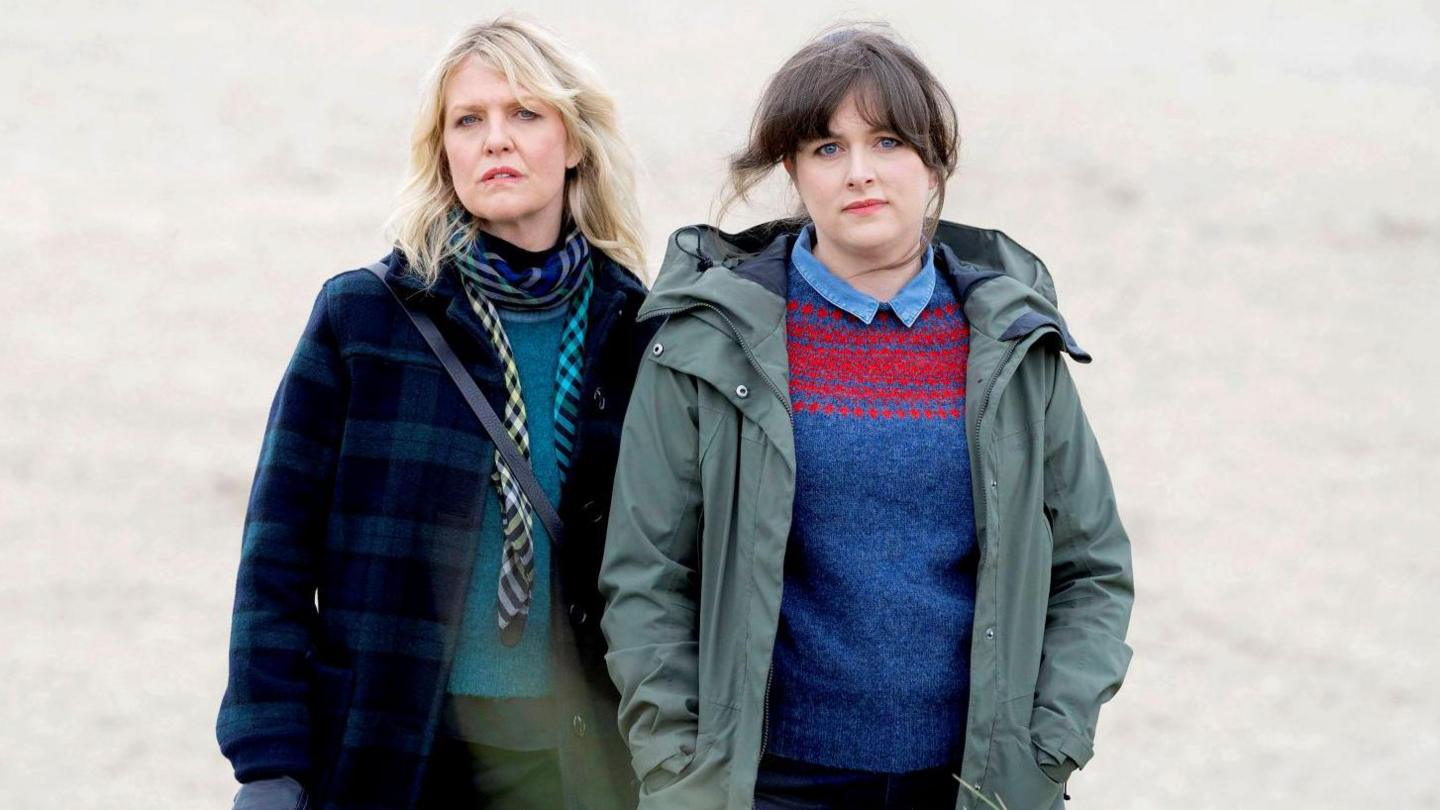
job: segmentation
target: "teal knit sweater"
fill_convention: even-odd
[[[534,520],[535,562],[533,600],[523,636],[515,647],[505,647],[500,640],[496,616],[497,587],[502,555],[501,511],[492,488],[487,487],[482,530],[459,643],[449,684],[451,694],[489,698],[537,698],[551,694],[550,627],[551,595],[550,581],[551,543],[541,520]],[[558,505],[560,493],[553,414],[556,390],[555,377],[562,335],[569,310],[567,303],[541,311],[498,310],[517,362],[526,409],[534,474],[544,492]]]

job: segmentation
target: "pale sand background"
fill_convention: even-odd
[[[1440,436],[1432,308],[1440,297],[1440,6],[1433,2],[1220,3],[896,3],[851,10],[892,19],[945,80],[959,104],[966,141],[948,216],[1005,230],[1050,263],[1075,330],[1097,361],[1076,371],[1116,480],[1139,577],[1130,680],[1102,717],[1096,760],[1072,781],[1073,808],[1440,808],[1439,545],[1436,538]],[[379,227],[401,175],[419,75],[458,26],[501,7],[453,4],[420,9],[370,2],[217,4],[219,11],[180,11],[181,4],[6,3],[0,16],[0,235],[8,282],[0,317],[0,807],[227,807],[233,785],[211,731],[224,680],[229,608],[243,509],[269,399],[321,280],[383,254]],[[841,7],[752,1],[723,4],[546,4],[530,9],[589,53],[613,86],[643,166],[643,202],[654,251],[670,229],[705,217],[764,77]]]

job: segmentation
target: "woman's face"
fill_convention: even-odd
[[[935,173],[925,166],[917,152],[888,131],[876,129],[859,113],[852,94],[836,109],[829,122],[830,137],[802,142],[792,160],[785,162],[805,207],[816,225],[819,244],[857,260],[889,261],[914,249],[920,238],[927,200],[937,181]]]
[[[444,146],[454,189],[463,206],[482,223],[483,230],[525,248],[535,250],[550,248],[558,238],[564,206],[566,170],[579,164],[579,149],[570,145],[566,128],[557,109],[534,98],[517,99],[504,74],[468,56],[451,74],[445,89]]]

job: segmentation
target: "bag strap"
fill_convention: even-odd
[[[562,541],[563,524],[558,513],[535,479],[531,466],[503,425],[501,420],[430,317],[411,308],[397,291],[386,282],[385,275],[388,268],[383,262],[377,262],[364,268],[376,276],[397,301],[441,363],[501,454],[522,491],[543,522],[554,547],[559,548]]]

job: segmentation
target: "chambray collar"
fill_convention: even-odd
[[[797,271],[816,292],[836,307],[853,315],[869,326],[882,306],[888,306],[907,328],[913,325],[932,298],[936,282],[936,273],[933,247],[927,246],[919,273],[910,281],[887,303],[880,302],[869,295],[859,292],[829,269],[812,254],[813,226],[802,229],[795,242],[790,258]]]

